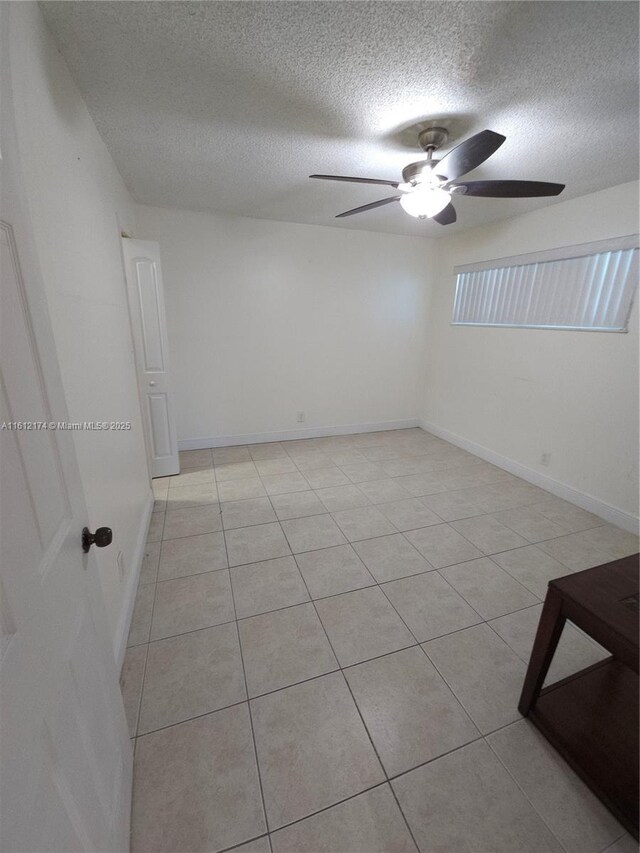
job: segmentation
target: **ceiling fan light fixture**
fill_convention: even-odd
[[[404,193],[400,198],[400,204],[406,213],[416,218],[433,217],[442,211],[450,203],[450,197],[448,193],[441,189],[422,185],[418,185],[416,188],[409,192]]]

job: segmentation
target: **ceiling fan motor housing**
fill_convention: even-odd
[[[404,183],[418,183],[424,178],[425,174],[437,173],[436,165],[441,161],[434,159],[429,159],[408,164],[402,171],[402,175]]]

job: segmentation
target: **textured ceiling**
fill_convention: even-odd
[[[395,204],[340,221],[333,218],[340,211],[390,195],[383,187],[310,181],[307,176],[315,172],[398,179],[402,166],[423,156],[409,127],[424,119],[440,119],[451,131],[451,144],[487,127],[508,137],[497,153],[470,177],[535,179],[568,184],[560,200],[633,180],[638,170],[638,4],[628,2],[306,2],[41,2],[45,15],[108,148],[136,201],[150,204],[222,211],[249,216],[385,232],[437,236],[551,204],[559,199],[507,200],[457,198],[458,224],[444,227],[411,219]]]

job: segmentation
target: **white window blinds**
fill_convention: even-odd
[[[454,325],[481,325],[622,332],[626,329],[634,295],[638,282],[638,235],[632,236],[455,268],[456,286],[452,321]]]

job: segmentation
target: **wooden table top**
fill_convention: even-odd
[[[639,553],[551,581],[549,586],[555,589],[565,600],[569,600],[603,623],[607,629],[618,636],[633,647],[638,648],[638,628],[639,610],[638,606],[639,582]]]

